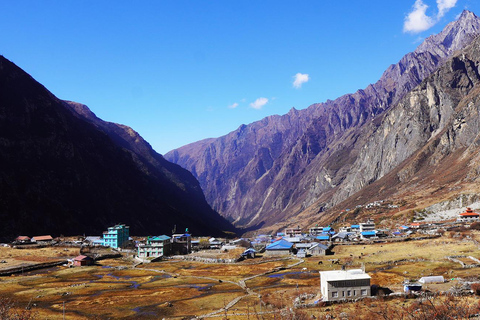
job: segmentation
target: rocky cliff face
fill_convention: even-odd
[[[454,203],[458,199],[473,202],[480,189],[480,126],[480,37],[477,37],[471,44],[448,60],[435,72],[409,93],[395,106],[390,109],[376,127],[370,131],[365,144],[346,178],[330,201],[335,204],[347,199],[339,205],[343,208],[351,207],[356,202],[362,204],[370,200],[391,199],[409,199],[420,208],[438,208],[447,203]],[[432,206],[433,202],[440,204]]]
[[[377,150],[371,136],[382,123],[383,114],[398,102],[456,52],[472,41],[480,29],[479,19],[472,12],[464,11],[458,21],[452,22],[439,34],[429,38],[413,52],[406,55],[396,64],[389,67],[378,82],[354,93],[343,96],[335,100],[313,105],[303,110],[292,110],[286,115],[269,117],[249,125],[243,125],[235,131],[223,137],[197,142],[169,152],[165,157],[191,171],[199,180],[209,202],[216,210],[239,226],[252,227],[276,223],[295,215],[312,206],[319,212],[339,202],[364,186],[374,181],[393,168],[403,156],[403,149],[419,148],[421,138],[415,146],[405,145],[396,150],[387,152],[381,157],[397,159],[390,164],[380,159],[370,166],[359,166],[359,160],[365,157],[364,144],[369,143],[370,150]],[[445,106],[440,106],[438,112],[438,125],[431,130],[436,131],[448,115],[443,116]],[[412,134],[425,134],[418,125],[412,124]],[[411,135],[397,137],[409,143],[413,143]],[[368,167],[371,172],[361,172],[355,175],[356,171],[364,169]],[[402,118],[395,118],[397,123],[406,123]]]
[[[449,60],[436,72],[408,94],[393,108],[384,117],[380,125],[371,135],[361,150],[351,170],[346,177],[346,181],[335,195],[334,200],[341,200],[358,191],[370,181],[378,180],[411,156],[432,142],[422,155],[422,160],[433,166],[444,159],[445,155],[454,152],[460,148],[474,147],[477,142],[479,131],[476,126],[479,119],[473,96],[468,98],[472,101],[463,100],[471,93],[475,92],[480,79],[479,74],[480,57],[476,53],[480,44],[480,39],[476,39],[467,50]],[[401,182],[411,179],[417,171],[415,164],[411,164],[397,174]]]
[[[104,122],[97,118],[84,106],[59,100],[27,74],[5,58],[0,56],[0,217],[0,233],[4,239],[21,234],[37,235],[46,233],[56,235],[100,234],[108,226],[121,222],[130,225],[132,234],[152,234],[169,233],[176,224],[178,230],[188,227],[196,234],[222,234],[222,230],[232,230],[231,226],[207,205],[198,183],[190,173],[176,165],[169,163],[153,151],[141,137],[128,127]]]

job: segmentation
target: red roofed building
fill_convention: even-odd
[[[74,257],[73,264],[75,266],[84,266],[93,264],[93,259],[90,257],[84,255],[80,255],[75,258]]]
[[[26,236],[18,236],[15,240],[16,242],[23,243],[29,243],[31,241],[30,237]]]
[[[472,222],[477,221],[480,219],[480,215],[472,210],[471,208],[467,207],[466,211],[462,213],[460,213],[457,219],[457,221],[464,222]]]
[[[31,238],[31,242],[36,242],[34,243],[40,244],[47,245],[52,243],[53,241],[53,240],[52,236],[48,235],[43,235],[41,236],[35,236]]]

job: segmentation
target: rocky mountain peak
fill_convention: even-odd
[[[480,31],[480,19],[472,11],[464,10],[458,19],[448,24],[440,33],[429,37],[413,52],[417,54],[425,52],[433,52],[443,57],[450,55],[454,52],[460,50],[476,36]]]

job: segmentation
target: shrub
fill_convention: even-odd
[[[37,319],[37,315],[30,310],[24,309],[18,309],[17,305],[12,299],[0,296],[0,319],[5,320],[32,320]]]
[[[480,283],[473,283],[471,286],[471,288],[476,295],[480,295]]]
[[[480,222],[475,222],[470,225],[470,229],[475,230],[480,230]]]

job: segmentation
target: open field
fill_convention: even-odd
[[[7,247],[0,247],[0,260],[5,262],[0,264],[0,270],[9,268],[33,265],[33,264],[49,262],[60,261],[73,258],[79,255],[79,248],[71,247],[67,248],[59,247],[28,248],[18,249],[14,249]]]
[[[319,299],[319,271],[339,269],[340,265],[332,264],[330,259],[337,259],[348,268],[359,268],[363,264],[372,278],[372,283],[396,291],[403,291],[402,282],[407,279],[413,280],[430,275],[442,275],[450,281],[442,284],[428,284],[427,289],[433,292],[446,291],[461,284],[463,279],[479,281],[479,267],[467,268],[448,260],[447,256],[472,256],[480,259],[480,250],[475,241],[480,235],[472,232],[462,238],[453,233],[436,239],[366,245],[343,245],[334,247],[334,256],[312,257],[301,260],[294,258],[275,259],[259,258],[235,264],[206,264],[198,262],[169,260],[132,267],[133,261],[127,258],[102,260],[95,266],[70,268],[58,267],[30,272],[20,275],[0,278],[0,295],[13,298],[21,306],[31,305],[40,319],[63,319],[63,305],[67,319],[159,319],[163,318],[178,319],[197,317],[212,318],[247,319],[255,313],[262,319],[277,319],[286,312],[286,308],[293,308],[294,299],[299,296],[309,294],[303,303],[311,303]],[[1,248],[2,259],[24,261],[55,257],[63,251],[56,248],[45,248],[28,251],[9,248]],[[331,312],[357,312],[365,302],[334,305],[330,307],[313,307],[297,311],[308,315],[321,316]],[[400,301],[407,306],[413,305],[415,299],[396,298],[381,303],[398,307]],[[478,304],[477,296],[471,296],[469,301],[473,304]]]

